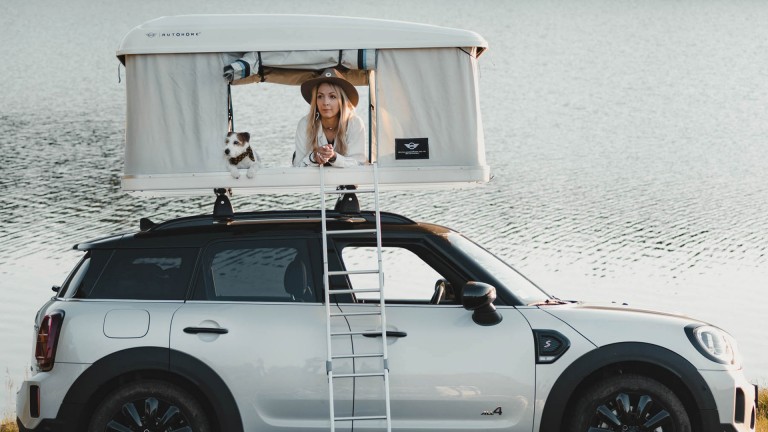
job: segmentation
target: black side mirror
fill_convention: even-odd
[[[473,321],[479,325],[488,326],[495,325],[502,321],[502,316],[496,309],[492,302],[496,299],[496,291],[494,287],[488,284],[480,282],[470,281],[464,285],[463,289],[462,302],[465,309],[474,311],[472,317]]]

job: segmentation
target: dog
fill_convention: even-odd
[[[253,149],[250,144],[250,134],[246,132],[229,132],[225,140],[225,144],[224,155],[227,162],[227,166],[233,178],[238,179],[240,176],[239,168],[248,169],[246,174],[248,178],[253,178],[256,171],[261,165],[261,160],[258,154]]]

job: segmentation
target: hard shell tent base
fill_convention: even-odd
[[[253,179],[246,178],[244,171],[239,179],[232,178],[229,173],[168,174],[137,176],[125,176],[122,180],[122,188],[133,195],[143,196],[198,195],[209,195],[213,187],[231,189],[240,194],[292,193],[315,193],[320,191],[320,170],[316,168],[267,168],[257,171]],[[390,167],[379,171],[381,190],[402,190],[432,188],[463,188],[481,185],[485,182],[477,179],[488,179],[489,172],[488,168],[462,167]],[[325,183],[335,185],[347,185],[370,186],[372,165],[365,166],[325,170]]]

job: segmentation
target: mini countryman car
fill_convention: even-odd
[[[591,305],[554,298],[486,250],[451,229],[389,213],[363,212],[353,215],[330,211],[272,211],[186,217],[156,224],[144,219],[139,231],[76,244],[83,258],[35,318],[34,374],[24,382],[17,396],[17,422],[21,431],[227,431],[310,431],[337,430],[458,431],[611,431],[710,432],[754,430],[756,388],[745,380],[736,343],[727,332],[696,319],[618,306]],[[383,367],[389,380],[385,389],[372,371]],[[367,272],[363,268],[380,257],[383,271]],[[383,291],[366,289],[383,276]],[[378,417],[382,403],[389,405],[385,415]],[[329,367],[328,350],[337,353]],[[384,348],[385,356],[368,354]]]

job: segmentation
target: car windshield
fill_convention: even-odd
[[[485,249],[463,236],[457,233],[449,233],[447,236],[448,241],[458,249],[471,258],[481,266],[502,284],[524,304],[535,304],[545,302],[553,298],[503,261]]]

